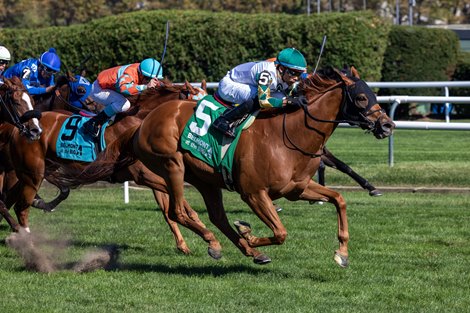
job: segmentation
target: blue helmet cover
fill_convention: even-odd
[[[42,64],[48,68],[58,72],[60,71],[61,63],[60,59],[56,52],[55,48],[51,48],[46,52],[45,52],[40,56],[39,61]]]
[[[83,105],[90,94],[92,85],[85,77],[76,74],[75,78],[76,80],[72,82],[68,82],[71,89],[69,99],[70,104],[75,107],[82,109]]]

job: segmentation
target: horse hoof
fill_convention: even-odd
[[[191,250],[187,247],[182,246],[178,246],[177,249],[179,251],[186,255],[190,255],[191,254]]]
[[[209,247],[208,250],[208,252],[209,256],[216,260],[218,260],[222,258],[222,254],[220,250],[216,250]]]
[[[283,210],[282,207],[274,203],[273,204],[274,206],[276,211],[279,212]]]
[[[271,262],[271,259],[267,256],[263,254],[257,255],[259,256],[254,257],[253,261],[254,263],[259,265],[263,265],[267,264]]]
[[[251,226],[249,223],[242,221],[238,220],[234,222],[234,224],[237,229],[237,231],[242,237],[247,234],[251,232]]]
[[[376,189],[373,190],[372,189],[369,193],[370,196],[376,197],[384,195],[378,190]]]
[[[348,256],[344,256],[339,253],[340,252],[335,252],[334,257],[335,262],[340,266],[340,267],[345,268],[349,266],[349,258]]]

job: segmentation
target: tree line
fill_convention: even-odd
[[[378,15],[393,20],[395,15],[397,0],[259,0],[96,0],[92,1],[84,0],[0,0],[0,28],[32,28],[54,26],[68,26],[73,24],[86,23],[97,18],[133,11],[146,10],[176,9],[189,10],[208,10],[216,12],[227,11],[245,13],[274,13],[307,14],[307,4],[310,4],[310,12],[313,14],[317,13],[318,9],[322,12],[344,12],[368,9],[373,11]],[[456,23],[470,23],[470,3],[465,0],[415,0],[413,9],[415,24]],[[407,20],[409,0],[399,0],[401,23]]]

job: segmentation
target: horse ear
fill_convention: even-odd
[[[352,66],[351,69],[351,74],[355,77],[359,78],[360,79],[359,73],[358,72],[354,66]]]
[[[201,87],[206,93],[207,91],[207,83],[205,79],[203,79],[201,83]]]
[[[186,79],[185,84],[185,86],[189,92],[190,94],[194,94],[195,92],[194,88]]]
[[[71,71],[67,70],[66,73],[67,79],[72,82],[75,82],[76,80]]]

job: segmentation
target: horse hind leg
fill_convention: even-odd
[[[163,176],[165,179],[170,197],[170,204],[168,214],[170,219],[191,230],[200,236],[203,240],[209,244],[208,252],[211,257],[215,259],[221,259],[221,247],[220,243],[216,238],[214,234],[201,223],[194,220],[187,214],[186,201],[184,197],[184,166],[181,153],[175,153],[161,158],[161,161],[156,162],[154,157],[152,158],[152,162],[144,164],[157,174],[159,169],[155,168],[155,164],[159,162],[158,166],[165,169]]]
[[[37,193],[32,203],[32,207],[40,209],[44,211],[45,212],[52,212],[60,203],[68,198],[70,192],[70,188],[62,186],[57,186],[59,189],[59,195],[55,198],[49,202],[45,202],[45,200],[40,197]]]
[[[154,197],[159,206],[168,225],[175,239],[176,243],[177,249],[185,254],[190,254],[190,250],[186,243],[184,238],[179,228],[177,223],[170,219],[168,214],[169,208],[169,199],[168,195],[163,193],[156,190],[153,190]]]
[[[268,256],[253,248],[249,242],[238,234],[230,225],[225,211],[223,205],[221,189],[213,186],[201,183],[192,183],[200,192],[203,197],[209,215],[210,221],[232,241],[240,250],[244,255],[253,257],[253,263],[263,265],[271,262],[271,260]]]
[[[343,197],[339,193],[310,180],[310,181],[307,187],[299,197],[300,200],[329,202],[336,206],[338,221],[338,231],[339,249],[335,251],[334,259],[337,264],[342,267],[347,267],[349,264],[348,247],[349,237],[348,222],[346,210],[346,203]]]

